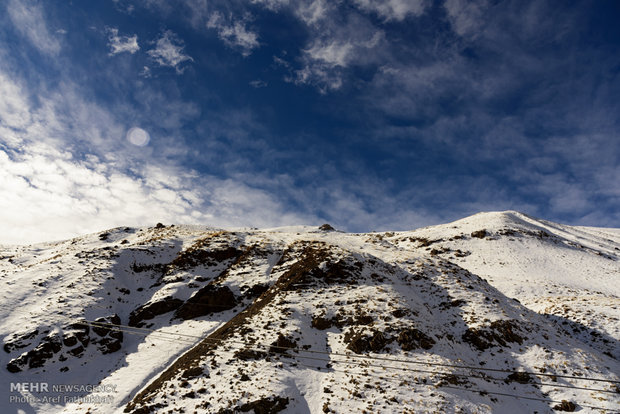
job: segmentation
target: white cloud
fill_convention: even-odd
[[[251,54],[254,49],[259,47],[258,34],[250,30],[246,26],[247,22],[247,18],[241,19],[225,19],[222,13],[218,12],[213,12],[206,23],[206,27],[217,31],[219,38],[227,45],[232,48],[239,49],[244,56]]]
[[[251,0],[252,3],[259,4],[272,11],[277,12],[283,9],[288,9],[299,19],[305,24],[310,26],[315,25],[328,16],[330,11],[336,6],[335,2],[330,3],[328,0],[298,0],[294,1],[284,0]]]
[[[251,3],[255,4],[259,4],[268,9],[273,11],[277,11],[289,5],[290,4],[290,0],[250,0]]]
[[[220,1],[200,0],[146,0],[144,5],[166,16],[176,15],[183,16],[188,24],[195,29],[200,30],[206,29],[215,31],[218,37],[226,46],[236,50],[247,56],[260,46],[258,33],[248,27],[248,23],[254,18],[248,10],[249,3],[257,4],[274,11],[287,4],[289,0],[249,0],[224,2]]]
[[[125,52],[132,54],[136,53],[140,48],[137,39],[137,35],[129,36],[118,36],[118,28],[107,28],[109,45],[110,49],[110,56]]]
[[[47,24],[40,6],[27,0],[10,0],[7,6],[7,12],[13,24],[23,36],[24,36],[38,49],[45,54],[54,55],[58,54],[60,50],[60,42],[47,30]]]
[[[340,1],[318,0],[253,0],[242,2],[211,2],[204,0],[186,0],[181,2],[179,7],[186,9],[189,22],[196,27],[202,26],[216,32],[220,40],[229,47],[240,52],[243,56],[247,56],[261,46],[259,33],[249,24],[254,18],[248,5],[260,6],[275,13],[286,13],[285,17],[294,16],[307,32],[307,42],[297,62],[285,62],[279,58],[273,58],[279,63],[286,65],[287,73],[284,77],[286,81],[301,84],[309,84],[316,87],[323,93],[341,88],[344,83],[344,70],[353,64],[362,65],[369,63],[375,63],[387,54],[381,47],[387,45],[384,32],[373,23],[373,19],[360,11],[377,14],[386,20],[401,21],[409,16],[417,16],[424,13],[428,0],[388,0],[384,2],[373,0],[354,0],[353,4]],[[174,8],[171,3],[163,0],[149,0],[148,5],[167,15],[173,13]]]
[[[354,49],[354,44],[349,41],[337,41],[330,38],[327,43],[320,43],[314,44],[311,48],[306,51],[308,57],[313,60],[323,62],[330,66],[338,66],[345,67],[347,64],[351,56]]]
[[[132,14],[136,7],[132,4],[130,4],[129,0],[112,0],[117,10],[118,10],[123,13],[130,14]]]
[[[140,72],[139,75],[145,78],[149,78],[152,77],[151,70],[148,66],[143,66],[143,68]]]
[[[325,0],[313,0],[309,1],[303,1],[298,3],[294,13],[307,25],[317,25],[322,20],[328,17],[331,9],[330,3]]]
[[[222,226],[272,226],[308,222],[308,217],[289,212],[273,193],[249,186],[238,180],[202,175],[177,165],[166,156],[184,145],[177,139],[173,142],[159,137],[156,150],[136,147],[124,140],[129,125],[123,125],[114,113],[83,98],[77,88],[64,83],[57,91],[38,90],[39,100],[36,106],[27,99],[29,92],[20,80],[0,69],[0,93],[4,94],[0,106],[0,183],[0,221],[3,225],[0,243],[23,243],[67,238],[116,226],[151,225],[155,222],[212,224]],[[164,105],[156,94],[143,97],[153,105]],[[169,128],[178,127],[183,120],[173,116]],[[189,105],[170,112],[195,112]]]
[[[479,1],[461,0],[446,0],[444,4],[448,17],[454,31],[460,36],[475,37],[478,35],[481,27],[484,23],[483,14],[487,6],[486,0]]]
[[[291,67],[291,64],[283,58],[279,57],[274,55],[273,58],[274,63],[277,65],[285,68],[288,69]]]
[[[192,58],[184,53],[184,45],[181,39],[170,30],[164,32],[160,38],[156,42],[156,47],[146,52],[161,66],[174,67],[179,74],[184,70],[179,66],[184,62],[193,60]]]
[[[23,243],[64,239],[113,227],[131,225],[151,225],[157,221],[181,224],[210,224],[220,226],[272,226],[302,223],[309,218],[286,211],[281,204],[268,193],[248,186],[238,181],[198,175],[173,167],[144,167],[134,174],[115,169],[111,164],[98,163],[96,157],[89,160],[77,160],[45,143],[34,148],[29,145],[22,148],[21,155],[0,150],[0,180],[4,183],[0,190],[0,220],[3,224],[1,243]]]
[[[430,3],[425,0],[354,0],[354,2],[363,10],[376,13],[380,16],[389,21],[390,20],[403,21],[408,15],[417,16],[422,15]]]
[[[95,165],[88,161],[76,160],[43,143],[35,149],[29,145],[22,148],[23,154],[10,157],[6,152],[0,151],[0,178],[4,184],[0,192],[0,219],[4,224],[2,242],[15,243],[67,238],[81,233],[98,231],[111,227],[135,223],[146,224],[154,220],[162,220],[182,222],[190,219],[191,206],[175,195],[174,191],[162,185],[149,186],[142,177],[134,177],[103,164]]]
[[[297,1],[279,0],[253,0],[252,3],[259,4],[275,12],[286,10],[297,18],[307,31],[308,40],[297,63],[297,68],[286,67],[289,71],[284,80],[300,84],[309,84],[314,86],[322,93],[339,89],[344,85],[347,69],[353,66],[361,66],[375,65],[390,59],[390,44],[384,31],[366,14],[376,14],[385,21],[396,21],[400,22],[409,17],[416,17],[422,15],[430,5],[429,0],[352,0],[352,5],[345,2],[333,2],[322,0],[301,0]]]
[[[371,61],[380,54],[379,46],[383,44],[385,39],[383,32],[376,29],[363,20],[354,19],[345,25],[316,38],[308,48],[303,51],[302,61],[304,66],[295,72],[295,76],[289,79],[299,84],[310,84],[316,86],[321,93],[339,89],[343,84],[343,69],[355,64],[361,64]]]
[[[374,49],[383,39],[383,32],[379,31],[366,34],[366,38],[356,38],[347,34],[347,36],[339,36],[335,38],[320,39],[313,44],[309,49],[305,50],[306,56],[312,60],[322,62],[332,67],[337,66],[346,67],[350,62],[360,59],[360,55],[363,55],[366,51]]]
[[[343,84],[342,74],[331,66],[318,63],[314,63],[310,65],[307,65],[301,69],[295,72],[295,77],[288,77],[284,80],[298,84],[310,84],[315,86],[321,94],[326,94],[327,92],[336,90],[341,88]]]
[[[3,96],[0,100],[0,125],[5,127],[14,128],[23,128],[30,124],[30,119],[29,106],[25,95],[19,85],[0,72],[0,96]]]
[[[258,79],[250,82],[249,81],[250,86],[251,86],[258,89],[259,88],[267,87],[268,85],[268,83],[262,80]]]

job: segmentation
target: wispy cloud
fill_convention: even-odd
[[[270,226],[308,222],[309,216],[291,211],[272,193],[231,178],[223,178],[203,173],[199,174],[175,161],[175,152],[183,149],[178,137],[172,139],[159,135],[145,147],[135,147],[124,138],[131,125],[124,122],[124,109],[115,111],[91,102],[80,94],[80,89],[67,83],[56,88],[38,90],[38,103],[29,102],[29,85],[13,74],[0,70],[0,93],[4,94],[0,106],[0,179],[3,184],[0,188],[0,222],[4,223],[1,241],[5,243],[22,243],[66,238],[115,226],[152,224],[157,221],[173,223],[210,223],[221,226]],[[153,107],[152,117],[166,119],[159,126],[171,131],[179,129],[187,117],[195,116],[196,110],[191,104],[175,103],[151,90],[140,97]]]
[[[260,46],[257,33],[247,28],[248,16],[239,19],[225,18],[223,14],[217,11],[212,13],[207,22],[206,27],[217,31],[219,38],[227,45],[232,48],[239,50],[245,56],[251,55],[252,51]]]
[[[259,88],[263,88],[268,86],[268,83],[265,81],[258,79],[249,82],[250,86],[251,86],[258,89]]]
[[[27,0],[10,0],[6,7],[9,16],[13,24],[18,31],[30,41],[30,43],[43,53],[50,55],[55,55],[59,53],[61,46],[57,38],[49,31],[42,7],[37,3]]]
[[[271,195],[233,180],[222,180],[214,177],[200,176],[177,168],[147,166],[131,174],[115,168],[92,155],[80,160],[73,159],[71,154],[43,144],[30,144],[22,148],[21,154],[0,150],[0,178],[4,182],[0,194],[0,219],[4,223],[2,243],[20,243],[67,238],[116,226],[135,225],[150,225],[158,221],[183,224],[208,223],[221,226],[264,225],[292,224],[303,221],[303,217],[287,212]]]
[[[112,169],[93,155],[84,160],[74,160],[69,153],[59,151],[45,144],[29,144],[21,149],[22,154],[8,154],[4,151],[0,151],[1,166],[0,171],[4,184],[2,191],[2,221],[8,224],[3,236],[4,242],[19,242],[55,239],[73,236],[80,233],[98,231],[109,226],[119,226],[125,223],[149,223],[153,218],[184,221],[191,220],[190,206],[178,192],[178,186],[174,191],[167,188],[166,183],[158,182],[154,183],[146,177],[137,177]],[[168,191],[172,195],[167,198],[163,195]]]
[[[277,12],[284,10],[287,10],[297,17],[303,24],[311,26],[319,24],[324,19],[328,16],[330,12],[334,10],[335,2],[331,2],[327,0],[302,0],[298,1],[280,0],[252,0],[252,4],[258,4],[272,11]]]
[[[3,96],[0,100],[0,126],[5,128],[16,129],[22,129],[26,127],[30,124],[31,120],[30,108],[27,97],[19,84],[15,82],[9,77],[0,72],[0,96]]]
[[[310,84],[315,86],[323,93],[340,88],[343,84],[346,69],[354,65],[362,65],[378,61],[382,53],[381,46],[385,46],[385,39],[384,32],[376,28],[365,19],[360,17],[349,16],[346,24],[335,24],[331,22],[320,30],[313,39],[311,44],[304,50],[301,59],[302,67],[296,70],[294,81],[299,84]]]
[[[408,16],[418,16],[422,14],[430,4],[430,1],[424,0],[354,0],[354,3],[364,11],[376,13],[387,21],[391,20],[402,21]]]
[[[143,66],[142,70],[139,73],[140,76],[144,78],[150,78],[152,75],[150,67],[146,66]]]
[[[188,18],[187,46],[174,32],[164,31],[151,43],[109,28],[107,44],[80,61],[69,43],[82,35],[69,23],[67,36],[60,36],[40,3],[8,1],[6,32],[23,47],[29,42],[48,56],[16,54],[5,41],[0,46],[0,223],[10,223],[8,239],[58,238],[117,225],[148,224],[157,221],[267,226],[328,221],[346,230],[403,229],[454,219],[483,209],[517,209],[548,218],[586,224],[620,223],[617,207],[620,199],[617,135],[619,90],[617,47],[574,47],[580,36],[566,37],[570,27],[580,27],[579,8],[564,7],[554,11],[546,2],[498,2],[448,0],[438,6],[422,1],[255,0],[250,2],[216,2],[204,0],[149,0],[141,5],[157,5],[158,18]],[[292,85],[277,85],[276,76],[306,87],[284,112],[299,117],[301,126],[281,117],[271,109],[282,103],[276,98],[263,108],[242,107],[241,98],[232,103],[227,95],[269,98],[269,90],[296,95]],[[181,72],[193,61],[209,64],[191,73],[192,86],[182,82],[191,76],[157,77],[158,65]],[[206,42],[219,41],[250,59],[221,58],[222,49],[197,47],[201,35]],[[276,39],[281,32],[260,26],[280,18],[294,30],[286,40]],[[131,128],[142,128],[151,138],[134,140],[144,146],[133,146],[125,137]],[[84,75],[95,62],[109,62],[97,73],[96,86]],[[136,53],[133,59],[106,59],[105,54]],[[221,75],[233,61],[235,76]],[[234,93],[217,93],[230,87]]]
[[[119,32],[117,28],[107,28],[108,36],[108,45],[110,48],[109,56],[110,56],[125,52],[132,54],[136,53],[140,48],[137,41],[138,37],[137,35],[129,36],[119,36]]]
[[[484,23],[483,15],[484,11],[488,6],[487,0],[479,1],[451,0],[446,0],[444,6],[449,20],[454,31],[461,36],[475,37],[479,32],[481,27]]]
[[[130,0],[112,0],[115,6],[115,8],[121,12],[128,14],[132,14],[135,9],[135,5],[131,4]]]
[[[184,62],[189,62],[193,61],[192,57],[184,53],[184,43],[176,34],[167,29],[155,43],[155,48],[147,51],[148,55],[152,58],[161,66],[173,67],[178,73],[182,73],[184,69],[181,65]]]

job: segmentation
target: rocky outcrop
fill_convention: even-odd
[[[142,327],[146,325],[143,321],[152,319],[157,316],[170,312],[179,308],[184,303],[182,299],[174,298],[169,296],[157,301],[150,302],[135,309],[135,310],[130,313],[128,325],[134,327]]]
[[[175,313],[175,317],[186,320],[210,314],[216,312],[220,312],[234,308],[238,304],[235,296],[229,288],[225,286],[207,285],[198,291],[183,304],[179,307]]]

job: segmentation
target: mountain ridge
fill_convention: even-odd
[[[548,412],[573,406],[585,411],[616,410],[620,328],[618,321],[620,238],[611,230],[565,226],[509,211],[477,214],[451,223],[409,231],[350,234],[305,226],[270,229],[219,229],[190,226],[157,226],[142,229],[118,228],[61,242],[27,246],[3,246],[0,261],[5,305],[0,329],[6,350],[0,362],[11,372],[2,381],[37,378],[53,382],[76,378],[90,384],[117,386],[112,402],[93,406],[102,412],[164,412],[168,410],[287,412],[405,411],[520,412]],[[36,403],[17,406],[42,412],[86,412],[89,405]],[[577,377],[607,379],[595,384]]]

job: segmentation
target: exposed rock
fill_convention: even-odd
[[[63,345],[69,347],[71,347],[77,344],[78,340],[76,336],[70,333],[65,333],[63,336]]]
[[[14,373],[22,371],[26,366],[29,368],[37,368],[41,367],[56,354],[61,351],[63,345],[70,347],[76,345],[78,341],[82,344],[78,348],[83,348],[87,346],[90,340],[88,335],[89,327],[79,323],[75,323],[65,327],[62,337],[57,333],[52,333],[42,338],[38,346],[14,359],[10,360],[6,367],[8,371]],[[34,337],[38,331],[34,331],[26,336]]]
[[[345,343],[348,343],[347,349],[359,354],[371,352],[380,352],[388,344],[393,341],[393,339],[380,331],[371,331],[371,335],[366,335],[365,333],[352,330],[345,334],[344,339]]]
[[[73,336],[85,347],[89,344],[90,340],[89,331],[90,333],[90,326],[85,322],[80,322],[69,325],[63,329],[64,333],[63,338],[67,338]],[[64,344],[67,346],[74,346],[70,345]]]
[[[510,320],[499,320],[491,323],[488,328],[482,328],[478,329],[469,327],[462,337],[463,341],[467,342],[482,351],[494,346],[507,346],[507,343],[515,343],[522,344],[525,338],[519,335],[520,329],[516,321]]]
[[[458,300],[453,300],[445,301],[439,304],[439,309],[443,310],[447,310],[454,307],[459,307],[466,304],[467,303],[466,301],[461,299],[456,299]]]
[[[374,318],[373,320],[372,316],[365,314],[361,314],[363,315],[357,315],[355,319],[355,322],[359,325],[369,325],[373,323],[374,322]]]
[[[198,367],[193,367],[186,370],[182,373],[181,377],[185,379],[189,379],[197,377],[205,373],[203,369],[204,368],[196,366]]]
[[[331,284],[335,283],[356,282],[361,276],[361,271],[363,268],[363,264],[358,261],[338,260],[337,262],[329,264],[327,270],[321,275],[324,282]]]
[[[238,407],[238,410],[242,412],[248,412],[254,410],[255,414],[275,414],[280,412],[284,410],[287,406],[289,402],[289,397],[284,397],[274,396],[270,398],[265,397],[261,399],[244,404]]]
[[[226,286],[207,285],[198,291],[183,304],[179,307],[175,313],[175,318],[180,318],[186,320],[210,314],[216,312],[220,312],[234,308],[237,304],[235,296],[231,290]]]
[[[157,273],[165,273],[167,267],[166,264],[161,263],[139,264],[134,262],[130,266],[131,270],[135,273],[140,273],[148,271],[153,271]]]
[[[284,354],[290,349],[296,347],[296,342],[290,338],[286,337],[280,333],[276,341],[272,343],[270,349],[269,347],[269,352],[272,353],[274,352]]]
[[[52,357],[62,349],[62,341],[57,333],[53,333],[43,338],[41,342],[37,347],[30,351],[25,355],[24,362],[28,361],[28,368],[38,368],[43,366],[47,360],[51,359]],[[24,356],[23,354],[20,359]]]
[[[81,345],[77,347],[66,352],[74,356],[78,356],[82,354],[84,352],[85,348]]]
[[[399,308],[400,309],[396,309],[391,312],[392,315],[397,318],[401,318],[408,314],[409,311],[405,309]]]
[[[269,284],[260,284],[260,283],[252,286],[246,289],[243,293],[245,298],[254,298],[259,296],[265,292],[270,288]]]
[[[267,352],[259,351],[246,348],[239,350],[234,353],[234,357],[237,359],[246,361],[251,360],[255,360],[266,359],[270,356]]]
[[[134,327],[141,327],[145,325],[142,321],[152,319],[156,316],[170,312],[179,308],[183,304],[183,300],[169,296],[158,301],[145,304],[132,311],[129,317],[128,325]]]
[[[102,354],[107,354],[115,352],[121,349],[122,345],[123,336],[122,332],[116,332],[116,337],[112,337],[112,336],[101,339],[97,341],[92,343],[96,343],[99,350]]]
[[[110,331],[111,327],[107,327],[108,324],[116,325],[120,325],[121,320],[118,315],[114,314],[114,315],[103,317],[98,318],[94,320],[95,323],[99,323],[104,326],[97,326],[93,325],[92,330],[98,335],[103,337],[107,335]]]
[[[507,383],[512,382],[517,382],[522,384],[526,384],[534,382],[534,380],[532,376],[528,373],[524,372],[514,372],[509,375],[506,380]]]
[[[330,319],[325,318],[321,316],[314,316],[311,322],[311,326],[316,329],[323,330],[327,329],[333,326],[332,320]]]
[[[433,339],[417,329],[413,328],[406,328],[401,331],[398,336],[397,341],[401,347],[405,351],[409,351],[414,349],[421,348],[427,350],[432,348],[435,343]]]
[[[29,340],[34,338],[39,332],[37,328],[33,331],[20,336],[14,334],[11,340],[5,342],[3,348],[5,352],[9,353],[17,349],[24,348],[32,344]]]
[[[356,260],[347,259],[343,259],[333,262],[328,262],[326,269],[320,268],[319,265],[324,257],[325,252],[317,251],[315,260],[312,267],[301,269],[295,269],[299,273],[295,280],[286,287],[285,290],[297,290],[306,289],[317,285],[317,283],[335,284],[350,283],[356,283],[361,277],[361,272],[363,268],[363,264]],[[305,265],[310,262],[304,262]],[[297,263],[291,268],[293,269]]]
[[[186,270],[200,265],[213,266],[217,265],[226,260],[238,258],[243,252],[234,247],[229,246],[225,249],[215,250],[205,250],[201,248],[191,248],[182,252],[170,263],[169,268],[176,268]]]
[[[448,384],[453,385],[462,385],[467,384],[467,381],[462,379],[458,376],[453,374],[446,374],[442,375],[441,380],[437,384],[438,388],[440,386],[444,386]]]
[[[123,333],[112,326],[108,327],[100,326],[93,326],[92,329],[100,338],[93,339],[92,342],[96,344],[99,351],[103,354],[107,354],[115,352],[121,349],[123,338]],[[113,325],[120,325],[121,320],[118,315],[115,314],[110,316],[97,318],[94,322]]]
[[[576,406],[573,402],[565,400],[562,400],[561,403],[553,407],[554,410],[558,411],[573,412],[576,410]]]
[[[22,372],[22,368],[25,363],[26,362],[18,358],[10,361],[7,365],[7,370],[12,373]]]

